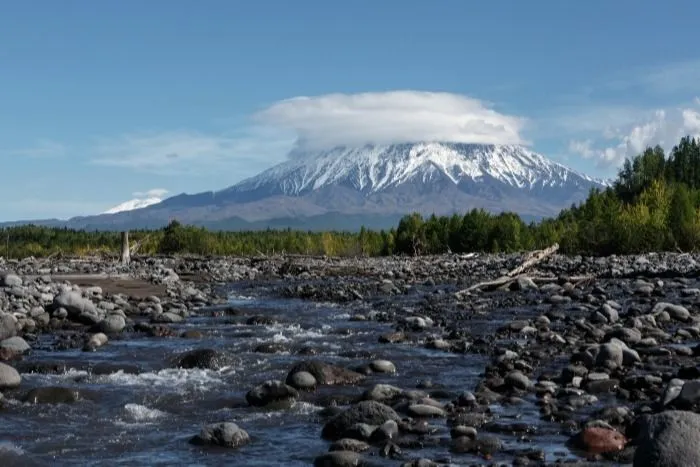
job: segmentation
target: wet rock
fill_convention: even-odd
[[[217,351],[210,349],[197,349],[185,353],[179,356],[176,366],[177,367],[185,369],[194,369],[192,368],[219,370],[223,364],[222,357]]]
[[[311,360],[298,363],[290,370],[287,377],[286,384],[290,384],[292,375],[297,372],[304,371],[313,375],[317,382],[322,385],[349,385],[357,383],[363,380],[365,376],[354,371],[324,362],[316,360]]]
[[[474,439],[477,437],[477,430],[473,427],[461,425],[457,425],[452,427],[450,431],[450,436],[453,438],[466,437]]]
[[[398,414],[390,407],[375,401],[363,401],[336,415],[327,422],[322,431],[322,437],[331,440],[336,440],[342,438],[345,432],[349,431],[352,426],[359,423],[364,423],[377,426],[389,420],[400,421]]]
[[[370,363],[370,367],[372,371],[379,373],[396,373],[396,369],[395,365],[391,362],[387,360],[375,360]]]
[[[399,427],[397,422],[393,420],[388,420],[371,432],[369,439],[371,443],[377,444],[381,444],[393,440],[397,438],[399,434]]]
[[[21,383],[21,377],[17,370],[11,366],[4,363],[0,363],[0,390],[6,389],[10,389],[18,387]]]
[[[246,395],[246,401],[252,406],[278,409],[289,408],[295,403],[299,396],[297,390],[292,387],[287,385],[280,381],[271,380],[265,382],[249,391]]]
[[[151,317],[151,322],[153,323],[168,324],[179,323],[184,321],[184,317],[180,314],[173,312],[169,311],[162,313],[157,313]]]
[[[75,389],[64,387],[41,387],[30,390],[23,398],[24,402],[35,404],[48,404],[71,403],[75,402],[79,400],[79,392]]]
[[[406,334],[402,332],[394,332],[390,333],[384,334],[379,337],[379,343],[386,343],[393,344],[405,342],[408,338]]]
[[[620,451],[624,448],[627,443],[627,439],[623,434],[616,430],[608,428],[597,427],[587,427],[570,439],[570,443],[577,448],[593,454],[599,454]]]
[[[247,432],[234,423],[230,422],[212,424],[205,426],[200,433],[191,439],[190,443],[197,445],[212,445],[230,448],[238,448],[247,444],[251,441]]]
[[[314,460],[314,467],[361,467],[366,465],[362,457],[359,453],[352,451],[346,451],[340,450],[338,451],[332,451],[317,457]]]
[[[411,404],[407,410],[408,414],[414,417],[420,417],[424,418],[429,417],[445,417],[447,414],[445,410],[441,408],[432,405],[424,404]]]
[[[657,316],[665,312],[673,319],[681,321],[688,321],[690,317],[690,313],[687,309],[681,305],[677,305],[665,302],[658,302],[653,308],[651,312],[652,314]]]
[[[450,451],[457,453],[468,453],[485,456],[491,456],[501,450],[502,446],[502,442],[498,437],[490,435],[484,435],[484,436],[473,438],[467,436],[463,436],[453,439]]]
[[[305,371],[300,371],[292,374],[288,377],[288,383],[290,386],[299,390],[312,390],[316,388],[317,384],[316,378],[310,373]]]
[[[23,353],[32,349],[23,338],[18,336],[14,336],[0,341],[0,348],[6,349],[13,352],[18,353]]]
[[[115,314],[111,314],[97,324],[99,331],[106,334],[113,334],[120,333],[126,326],[126,322],[123,316]]]
[[[366,442],[354,439],[348,438],[343,438],[334,442],[330,446],[329,451],[350,451],[360,453],[366,451],[370,449],[370,445]]]
[[[528,377],[524,375],[521,371],[515,370],[508,373],[505,378],[505,383],[508,387],[517,389],[522,390],[528,390],[532,385],[532,383]]]
[[[640,432],[635,439],[637,447],[634,457],[634,467],[676,467],[700,465],[700,415],[692,412],[671,410],[652,415],[642,415],[636,423]]]
[[[384,403],[387,403],[395,399],[403,394],[403,389],[387,384],[377,384],[365,391],[362,396],[362,400],[372,400]]]

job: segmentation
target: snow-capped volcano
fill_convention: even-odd
[[[411,213],[446,215],[482,208],[492,212],[512,211],[528,219],[557,215],[561,210],[585,199],[591,189],[604,187],[606,183],[579,173],[521,146],[450,143],[408,143],[388,145],[367,145],[359,147],[340,147],[319,151],[294,150],[287,161],[223,190],[173,196],[162,201],[158,197],[123,204],[112,209],[106,214],[73,220],[71,226],[82,228],[124,228],[159,227],[176,218],[181,222],[225,229],[294,228],[336,229],[383,228],[394,226],[403,215]]]
[[[366,195],[382,192],[409,183],[429,183],[441,178],[458,185],[465,182],[480,183],[499,183],[509,187],[526,190],[553,188],[587,189],[592,185],[603,185],[603,181],[594,179],[565,167],[521,146],[511,145],[490,145],[451,143],[417,143],[389,145],[368,145],[356,148],[339,147],[325,151],[304,153],[297,151],[291,155],[291,160],[271,168],[220,193],[249,192],[263,189],[267,191],[296,197],[328,186],[339,185],[353,188]]]

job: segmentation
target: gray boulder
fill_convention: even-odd
[[[234,423],[230,422],[225,422],[207,425],[203,428],[199,435],[194,436],[189,442],[196,445],[212,445],[233,448],[237,448],[249,443],[250,438],[247,432]]]
[[[75,291],[63,291],[55,297],[53,303],[54,309],[63,308],[68,312],[69,316],[73,316],[77,317],[83,315],[97,315],[97,310],[95,305],[89,299],[85,298],[79,293]]]
[[[6,287],[20,287],[23,283],[22,278],[17,275],[12,273],[9,273],[4,276],[2,280],[2,284]]]
[[[606,343],[599,347],[596,357],[596,366],[606,368],[611,370],[622,367],[624,359],[622,347],[614,343]]]
[[[223,355],[212,349],[196,349],[184,353],[178,356],[176,367],[186,369],[192,369],[196,368],[201,369],[219,370],[223,365]]]
[[[288,379],[288,384],[293,387],[299,390],[313,390],[317,386],[317,382],[314,376],[310,373],[303,371],[292,373]]]
[[[15,336],[10,338],[4,339],[0,342],[0,348],[5,348],[18,353],[23,353],[30,350],[31,348],[23,338],[18,336]]]
[[[292,380],[291,378],[293,374],[302,371],[307,372],[314,376],[319,385],[344,385],[355,384],[363,380],[365,376],[357,372],[317,360],[310,360],[301,362],[295,365],[288,374],[286,383],[291,385]]]
[[[636,439],[637,448],[635,453],[633,467],[679,467],[700,466],[700,415],[692,412],[671,410],[652,415],[644,415],[638,419],[639,433]]]
[[[267,381],[251,390],[246,395],[246,400],[249,405],[257,407],[276,408],[289,408],[298,399],[299,395],[298,391],[292,387],[287,385],[280,381],[273,380]]]
[[[21,377],[15,368],[4,363],[0,363],[0,389],[10,389],[18,387],[21,383]]]
[[[98,324],[99,331],[106,334],[113,334],[121,332],[126,326],[126,322],[124,318],[120,315],[115,314],[111,314],[104,319],[100,322]]]
[[[381,425],[390,419],[398,423],[401,419],[399,416],[391,407],[375,401],[363,401],[336,415],[327,422],[322,431],[322,437],[326,439],[333,440],[339,439],[355,425],[361,423],[377,426]]]
[[[653,315],[657,315],[661,313],[666,312],[672,318],[676,320],[683,321],[688,321],[690,318],[690,312],[684,306],[680,305],[673,304],[665,302],[658,302],[653,308],[651,312]]]
[[[0,313],[0,341],[14,336],[17,334],[17,319],[9,313]]]
[[[372,400],[380,402],[386,402],[391,401],[402,395],[404,391],[400,388],[392,385],[380,383],[365,391],[362,396],[362,400]]]

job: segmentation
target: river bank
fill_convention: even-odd
[[[0,381],[5,425],[0,431],[0,459],[4,465],[124,464],[131,465],[313,465],[465,465],[632,464],[639,443],[655,426],[648,414],[696,410],[700,324],[700,255],[655,254],[624,257],[587,258],[552,255],[501,286],[469,287],[504,276],[527,260],[523,255],[456,255],[414,258],[339,258],[285,257],[231,258],[135,258],[129,266],[88,259],[0,261]]]

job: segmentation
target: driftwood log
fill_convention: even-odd
[[[558,251],[559,245],[555,244],[545,249],[532,252],[525,258],[522,264],[510,271],[500,278],[475,284],[455,293],[459,297],[467,295],[474,291],[488,291],[503,288],[508,288],[514,283],[523,278],[528,278],[538,284],[556,282],[563,278],[550,276],[531,276],[524,274],[524,272],[540,263]],[[585,276],[573,276],[565,279],[575,285],[592,280],[596,277],[587,275]]]

